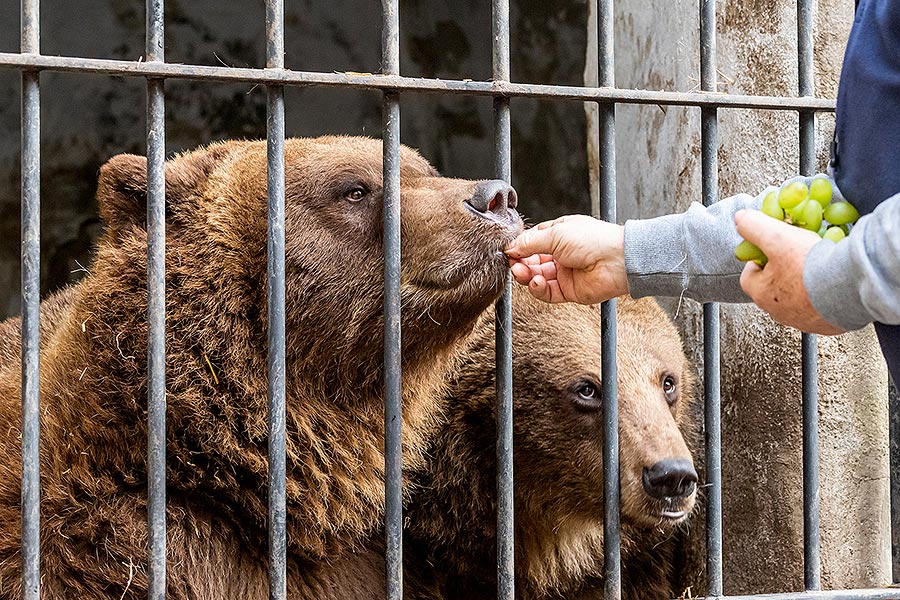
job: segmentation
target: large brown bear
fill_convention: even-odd
[[[603,514],[602,429],[600,394],[600,323],[598,307],[544,304],[517,287],[513,304],[515,532],[517,598],[528,600],[560,598],[602,598]],[[623,598],[633,600],[662,600],[672,597],[673,535],[677,526],[686,520],[695,504],[697,478],[689,448],[696,443],[693,372],[673,324],[654,301],[622,299],[619,303],[617,356],[619,380]],[[489,311],[478,325],[446,398],[446,421],[438,432],[424,476],[420,477],[408,511],[408,573],[433,572],[434,586],[419,591],[421,597],[476,600],[496,597],[496,450],[493,313]]]
[[[167,228],[167,336],[168,598],[266,598],[267,431],[266,420],[266,142],[225,142],[178,157],[166,164]],[[382,250],[381,143],[370,139],[332,137],[286,141],[287,401],[287,473],[289,584],[293,598],[326,598],[344,575],[329,564],[335,556],[368,569],[370,553],[354,554],[378,528],[383,507]],[[122,154],[101,169],[97,198],[107,227],[88,277],[48,308],[41,354],[41,551],[43,598],[146,598],[146,302],[145,159]],[[508,268],[501,248],[521,230],[513,190],[501,182],[476,182],[443,178],[413,150],[401,149],[404,467],[421,468],[428,433],[436,420],[444,377],[481,312],[499,295]],[[0,327],[0,419],[6,426],[0,453],[0,598],[20,598],[20,399],[18,326]]]

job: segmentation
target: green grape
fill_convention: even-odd
[[[820,226],[817,232],[820,237],[824,237],[824,235],[828,229],[829,228],[829,224],[828,223],[823,221]]]
[[[799,181],[795,181],[782,188],[778,194],[778,198],[779,206],[785,209],[793,208],[808,198],[809,191],[806,185]]]
[[[828,239],[836,243],[840,241],[847,236],[840,226],[832,226],[828,228],[823,237],[824,239]]]
[[[824,211],[824,218],[830,223],[834,225],[842,225],[850,223],[855,223],[859,217],[859,213],[849,202],[841,201],[829,205]]]
[[[809,189],[809,197],[819,203],[823,209],[829,205],[832,199],[833,191],[830,183],[826,177],[817,177],[812,180]]]
[[[810,200],[804,200],[792,208],[785,210],[786,214],[790,216],[792,224],[799,225],[804,222],[803,217],[806,207],[810,204]]]
[[[780,220],[784,220],[784,210],[779,205],[777,192],[773,191],[768,193],[764,199],[762,204],[761,211],[765,214],[773,218]]]
[[[806,202],[801,217],[801,222],[805,228],[811,231],[817,231],[823,222],[823,210],[821,205],[816,201],[811,200]]]
[[[768,261],[767,257],[764,254],[762,257],[758,259],[754,259],[754,261],[757,265],[764,268]]]
[[[743,240],[735,249],[734,254],[737,259],[744,262],[761,259],[765,257],[764,253],[756,246],[747,240]]]

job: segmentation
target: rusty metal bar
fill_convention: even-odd
[[[40,600],[40,457],[39,453],[40,413],[39,379],[40,247],[40,95],[39,72],[30,70],[22,72],[21,157],[21,290],[22,311],[21,348],[22,480],[21,484],[22,568],[23,597],[27,600]],[[40,51],[39,0],[23,0],[21,4],[21,50],[25,56],[36,56]]]
[[[495,329],[495,386],[497,402],[497,573],[497,596],[499,600],[513,600],[515,595],[514,498],[513,475],[513,386],[512,363],[512,312],[511,279],[508,274],[503,295],[496,304]],[[509,29],[509,0],[494,0],[492,7],[493,39],[493,81],[507,82],[510,76]],[[495,177],[511,183],[511,142],[510,101],[508,97],[499,96],[494,99],[495,149]]]
[[[384,415],[385,429],[385,515],[387,600],[401,600],[403,595],[403,546],[402,541],[403,519],[402,492],[402,375],[401,354],[401,273],[400,149],[400,114],[399,95],[394,91],[386,91],[383,101],[383,150],[384,306],[384,361],[385,383]],[[383,14],[382,47],[382,66],[385,74],[399,76],[400,65],[399,0],[382,0]]]
[[[611,87],[586,87],[504,82],[427,79],[384,74],[321,73],[285,70],[272,70],[110,60],[71,57],[29,56],[13,53],[0,53],[0,68],[35,69],[63,72],[77,72],[121,76],[160,77],[176,79],[255,83],[263,85],[314,86],[455,94],[497,97],[557,98],[566,100],[611,102],[626,104],[647,104],[780,110],[808,110],[834,112],[834,99],[768,96],[737,95],[697,92],[680,92],[622,89]]]
[[[820,548],[821,544],[819,500],[818,413],[818,391],[817,336],[803,333],[801,341],[802,388],[804,541],[804,582],[806,590],[821,590],[821,565]],[[797,0],[798,51],[798,91],[800,97],[812,97],[814,93],[812,0]],[[815,112],[801,110],[799,114],[799,137],[800,171],[803,175],[812,175],[815,170]]]
[[[617,600],[621,599],[621,563],[619,445],[618,424],[619,416],[616,350],[617,346],[617,302],[615,298],[602,303],[600,308],[601,328],[601,393],[603,409],[604,532],[604,600]],[[600,217],[607,222],[616,222],[616,164],[615,141],[615,103],[600,103],[598,107],[599,137],[599,159]],[[604,87],[615,88],[614,56],[614,0],[598,0],[597,6],[598,30],[598,82]]]
[[[269,600],[283,600],[287,597],[286,578],[287,551],[286,546],[286,394],[285,289],[285,136],[284,91],[281,85],[268,85],[267,90],[267,251],[268,327],[268,474]],[[284,0],[266,0],[266,69],[277,71],[284,68]]]
[[[712,597],[723,594],[722,557],[722,494],[720,364],[720,312],[718,303],[703,304],[704,381],[705,430],[706,440],[707,524],[707,591]],[[701,156],[702,198],[704,205],[709,206],[718,200],[718,124],[716,107],[701,107]],[[707,92],[715,92],[717,88],[716,23],[715,0],[700,0],[700,55],[701,89]]]
[[[165,141],[164,80],[156,78],[147,78],[147,270],[148,300],[147,314],[148,326],[147,366],[148,372],[148,504],[149,586],[148,597],[152,600],[164,600],[166,596],[166,429],[165,266]],[[164,0],[147,0],[146,5],[146,60],[152,63],[162,63],[164,59]]]

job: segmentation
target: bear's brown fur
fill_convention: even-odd
[[[543,304],[517,287],[513,308],[514,404],[515,537],[517,597],[523,599],[602,598],[602,523],[603,513],[602,418],[600,409],[580,410],[574,401],[580,385],[589,384],[588,390],[599,390],[600,341],[598,307]],[[695,444],[693,373],[673,324],[653,300],[619,301],[617,358],[619,378],[623,599],[658,600],[672,597],[672,536],[678,522],[661,518],[662,502],[651,498],[642,488],[642,470],[666,458],[692,459],[687,445]],[[420,479],[408,513],[409,556],[424,552],[433,568],[439,596],[449,599],[496,598],[495,535],[496,513],[496,453],[493,311],[481,320],[447,397],[446,422],[436,436],[426,474]],[[667,374],[676,380],[677,400],[669,407],[661,383]],[[694,504],[695,492],[677,506],[689,513]]]
[[[267,430],[266,417],[266,142],[225,142],[175,158],[166,164],[167,230],[166,272],[168,556],[169,598],[265,598]],[[290,586],[298,598],[327,598],[340,574],[324,567],[336,556],[365,563],[368,553],[353,554],[379,524],[383,503],[381,143],[359,137],[286,141],[287,403],[287,485]],[[122,154],[101,169],[97,197],[107,228],[88,276],[71,291],[67,306],[53,306],[54,326],[44,326],[41,357],[41,543],[44,598],[138,598],[146,596],[146,302],[145,159]],[[443,178],[413,150],[401,150],[402,269],[404,413],[404,467],[421,468],[426,437],[434,423],[444,376],[478,316],[500,292],[508,268],[501,249],[518,231],[521,223],[513,210],[507,225],[475,216],[463,204],[473,193],[475,182]],[[0,370],[0,417],[8,426],[0,450],[0,598],[19,597],[20,392],[17,325],[6,325]],[[370,191],[358,202],[346,196],[358,184]]]

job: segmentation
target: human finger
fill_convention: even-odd
[[[534,297],[545,302],[551,302],[551,296],[549,284],[546,279],[539,275],[537,275],[531,279],[531,280],[528,284],[528,292]]]
[[[767,248],[776,248],[782,245],[785,236],[796,230],[788,224],[768,216],[760,211],[746,209],[736,212],[734,220],[738,233],[746,240],[754,244],[768,254]]]
[[[763,269],[753,261],[748,261],[745,265],[741,273],[740,280],[740,284],[743,291],[752,298],[755,298],[760,283],[760,279],[763,275]]]
[[[539,254],[552,254],[554,239],[554,234],[552,228],[541,229],[531,228],[523,232],[514,240],[509,244],[505,250],[506,254],[515,258],[522,258],[530,255]]]

